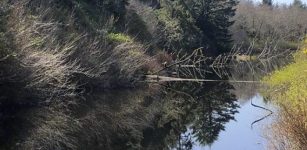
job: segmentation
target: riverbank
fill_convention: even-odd
[[[76,138],[71,138],[62,135],[71,131],[78,132],[77,117],[73,115],[76,108],[80,108],[85,96],[91,94],[93,90],[102,90],[118,88],[132,88],[139,75],[150,70],[146,65],[150,62],[152,69],[160,66],[151,56],[146,53],[148,46],[137,40],[119,28],[123,26],[116,18],[125,18],[125,3],[121,2],[97,5],[96,1],[59,1],[55,0],[47,1],[33,0],[35,1],[24,0],[12,1],[2,0],[0,4],[0,101],[0,149],[16,149],[15,146],[19,146],[23,149],[35,149],[39,147],[43,149],[76,149]]]
[[[307,79],[307,39],[305,39],[299,51],[293,54],[293,62],[290,64],[279,70],[274,72],[262,80],[271,86],[267,93],[274,101],[280,108],[277,121],[272,125],[270,134],[272,134],[269,138],[271,142],[270,149],[278,149],[301,150],[306,149],[307,145]]]

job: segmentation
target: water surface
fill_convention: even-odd
[[[235,115],[235,119],[225,124],[225,130],[220,133],[218,138],[212,145],[208,146],[201,146],[196,140],[195,147],[192,149],[199,150],[257,150],[265,150],[267,147],[267,139],[264,137],[267,131],[266,130],[267,126],[273,121],[273,115],[266,118],[252,125],[253,122],[269,114],[269,112],[265,110],[257,108],[251,105],[251,100],[255,104],[274,110],[273,106],[264,102],[263,98],[259,93],[250,99],[241,99],[242,103],[240,103],[240,107],[237,114]]]

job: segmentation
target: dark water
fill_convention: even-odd
[[[147,104],[149,110],[152,104],[156,114],[150,114],[154,117],[149,127],[145,127],[141,132],[139,149],[183,149],[238,150],[263,150],[267,148],[267,141],[264,135],[268,134],[266,128],[274,119],[273,115],[267,116],[271,112],[256,106],[260,106],[272,111],[276,111],[273,105],[269,104],[267,100],[259,93],[266,89],[257,82],[253,83],[244,83],[226,82],[216,82],[210,83],[206,82],[200,83],[183,82],[179,83],[163,83],[160,85],[153,85],[153,91],[150,86],[147,90],[151,91],[147,98],[151,97],[151,101]],[[230,81],[259,81],[263,75],[265,75],[279,66],[272,63],[261,62],[256,64],[240,63],[232,64],[235,66],[226,71],[224,70],[215,72],[219,76],[223,76]]]
[[[257,120],[267,115],[268,111],[251,105],[251,100],[255,104],[269,109],[274,111],[274,107],[268,103],[260,94],[263,89],[261,85],[257,83],[241,83],[229,82],[226,80],[258,80],[267,72],[262,70],[271,69],[260,67],[253,69],[248,65],[244,64],[238,65],[229,70],[224,82],[177,82],[154,84],[150,84],[131,90],[127,90],[119,89],[111,91],[95,92],[81,98],[78,105],[72,105],[67,112],[65,111],[50,110],[49,108],[32,108],[17,114],[8,121],[4,122],[6,128],[2,131],[7,138],[0,141],[9,145],[14,145],[22,147],[24,143],[34,145],[45,145],[54,149],[58,149],[56,146],[67,148],[67,142],[74,150],[74,147],[84,149],[146,149],[150,150],[165,149],[173,149],[184,150],[193,149],[197,150],[201,149],[222,150],[261,150],[266,148],[267,140],[263,137],[266,131],[264,127],[272,122],[273,117],[271,116],[253,124]],[[212,79],[217,79],[219,75],[211,75]],[[55,132],[59,134],[51,134]],[[59,145],[51,144],[55,143]]]
[[[155,84],[138,90],[116,92],[105,95],[94,96],[95,102],[89,108],[94,115],[101,114],[107,115],[101,118],[104,125],[98,124],[93,127],[99,126],[108,129],[106,136],[111,139],[109,146],[116,149],[186,149],[239,150],[261,150],[266,148],[265,130],[265,126],[270,124],[272,120],[271,116],[253,124],[253,122],[267,115],[269,112],[251,105],[252,100],[254,104],[274,110],[272,106],[266,102],[256,89],[260,87],[253,84],[241,84],[239,83],[231,84],[227,82],[205,83],[195,83],[183,82],[181,83],[167,83],[160,85]],[[111,113],[110,120],[106,119]],[[108,125],[117,127],[110,127]]]

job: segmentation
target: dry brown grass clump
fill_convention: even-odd
[[[299,113],[290,112],[282,111],[279,115],[278,113],[278,118],[276,122],[270,127],[270,130],[268,134],[269,143],[269,147],[267,148],[274,150],[305,150],[307,147],[307,129],[306,122],[307,122],[306,118],[307,114],[306,111],[299,111]]]
[[[27,0],[13,2],[9,21],[10,27],[10,31],[16,33],[15,36],[17,48],[20,49],[18,56],[22,64],[31,70],[29,77],[31,83],[27,86],[45,91],[48,96],[58,95],[62,96],[69,95],[67,96],[76,95],[75,91],[79,89],[81,84],[88,88],[92,86],[106,88],[118,85],[130,85],[135,73],[141,66],[149,61],[149,57],[145,55],[145,48],[141,45],[134,42],[118,42],[108,38],[107,33],[103,32],[108,30],[110,21],[105,20],[105,24],[93,26],[91,25],[95,23],[83,17],[90,17],[95,14],[81,14],[87,10],[76,3],[72,1],[70,2],[72,6],[63,4],[54,0],[47,3],[37,0],[34,2]],[[107,19],[104,14],[98,20]],[[108,19],[112,20],[111,15]]]

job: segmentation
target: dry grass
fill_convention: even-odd
[[[0,31],[0,46],[2,37],[9,41],[7,35],[13,35],[11,42],[12,48],[6,50],[5,55],[0,54],[0,90],[5,93],[0,96],[0,108],[5,107],[12,111],[8,115],[17,114],[24,128],[20,128],[16,123],[9,129],[16,130],[16,135],[12,135],[12,141],[0,140],[0,148],[37,149],[89,149],[110,147],[112,138],[128,139],[139,135],[127,135],[123,133],[132,132],[149,125],[144,123],[153,118],[154,108],[145,111],[144,107],[140,104],[143,99],[134,97],[122,100],[140,105],[126,105],[118,111],[104,103],[95,105],[93,110],[83,110],[86,104],[83,100],[91,101],[91,99],[82,97],[93,88],[97,89],[114,88],[120,86],[133,86],[137,74],[144,65],[153,59],[145,54],[146,48],[142,45],[131,40],[127,41],[125,36],[115,37],[117,41],[108,38],[109,27],[115,26],[112,22],[113,16],[107,17],[103,11],[86,10],[86,4],[78,4],[74,1],[60,1],[52,0],[47,3],[42,0],[19,0],[10,2],[11,7],[7,21],[5,32]],[[2,129],[11,118],[6,120],[0,116],[0,134]],[[16,108],[29,106],[31,108],[23,108],[25,112],[21,114]],[[104,20],[103,24],[92,21],[90,17],[94,17],[99,21]],[[119,131],[123,131],[121,138],[113,135]],[[139,141],[135,141],[131,146],[137,145]],[[102,102],[109,99],[102,98]],[[139,115],[144,113],[149,115]],[[1,69],[5,70],[3,74]],[[94,15],[90,13],[98,13]],[[83,115],[75,115],[80,113]]]
[[[307,131],[306,124],[307,120],[306,118],[307,114],[305,110],[299,110],[298,112],[294,112],[282,110],[281,111],[278,115],[278,119],[277,120],[269,129],[270,129],[268,134],[267,137],[269,140],[269,145],[268,149],[273,150],[305,150],[307,147]],[[284,109],[289,110],[289,107]]]
[[[37,9],[33,10],[33,3],[27,0],[23,0],[13,3],[14,7],[9,20],[12,32],[16,32],[16,42],[17,46],[20,50],[20,62],[32,71],[30,77],[33,82],[28,86],[40,89],[44,91],[48,91],[53,95],[73,95],[75,90],[79,88],[78,85],[82,85],[86,84],[89,86],[98,82],[104,89],[112,84],[118,85],[123,83],[111,83],[118,81],[117,79],[109,80],[110,77],[127,77],[120,80],[126,84],[129,84],[131,78],[136,70],[140,68],[150,58],[145,55],[145,49],[141,45],[134,42],[127,36],[123,36],[123,34],[115,34],[93,33],[89,29],[81,28],[79,24],[80,20],[92,25],[92,22],[87,22],[81,18],[76,18],[78,12],[65,12],[72,8],[57,8],[56,4],[52,5],[44,3],[37,3]],[[56,14],[64,10],[65,15],[60,15],[65,18],[60,19]],[[107,27],[107,25],[103,25],[99,28]],[[91,86],[100,86],[97,84]]]

